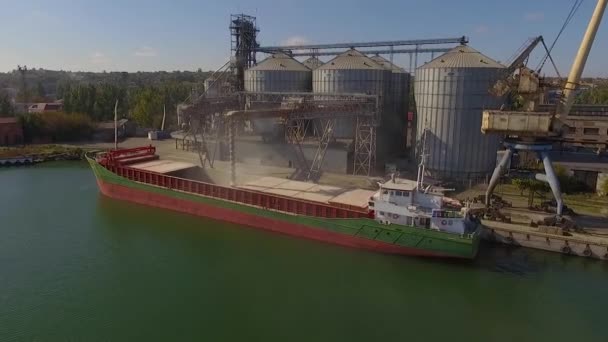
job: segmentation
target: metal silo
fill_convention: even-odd
[[[305,66],[312,70],[314,70],[323,65],[324,63],[316,57],[313,56],[305,60],[303,63]]]
[[[312,73],[311,70],[298,61],[283,53],[276,53],[265,59],[253,67],[246,70],[244,77],[244,83],[245,91],[252,92],[310,92],[311,88]],[[253,120],[254,131],[260,134],[279,133],[275,131],[278,122],[275,118]]]
[[[370,94],[381,95],[385,99],[390,87],[390,80],[391,72],[387,70],[365,55],[357,50],[351,49],[339,55],[313,71],[313,92],[317,93],[338,94],[343,93],[352,94],[356,93],[361,94]],[[355,126],[355,119],[337,119],[333,134],[337,138],[353,138]]]
[[[388,99],[389,104],[385,111],[382,122],[383,131],[387,140],[386,145],[387,152],[394,153],[404,152],[406,140],[406,132],[407,112],[409,104],[410,75],[403,68],[399,67],[383,57],[377,55],[371,58],[386,69],[391,71],[391,80],[390,95]]]
[[[415,80],[415,94],[418,117],[417,122],[417,136],[419,152],[424,138],[426,161],[426,167],[434,177],[459,180],[478,179],[492,172],[496,162],[496,152],[499,145],[500,137],[493,135],[483,135],[480,130],[483,109],[498,109],[504,100],[490,95],[489,90],[499,78],[506,67],[468,46],[458,46],[417,69]]]

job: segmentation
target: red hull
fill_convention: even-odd
[[[105,182],[98,178],[98,183],[101,193],[111,198],[133,202],[153,207],[157,207],[213,219],[285,234],[298,237],[302,237],[349,247],[364,249],[383,253],[430,257],[448,257],[439,253],[434,253],[429,251],[398,246],[391,244],[333,232],[306,226],[253,215],[237,211],[165,196]]]

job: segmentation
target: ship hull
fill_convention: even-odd
[[[470,259],[475,257],[479,241],[477,237],[470,239],[451,237],[445,240],[435,237],[425,236],[425,229],[416,229],[420,235],[411,234],[389,235],[378,238],[379,231],[385,227],[377,227],[378,223],[371,219],[329,219],[289,214],[255,207],[240,205],[225,201],[132,181],[114,174],[93,160],[89,159],[96,176],[99,189],[102,194],[111,198],[213,219],[302,238],[310,239],[344,246],[384,253],[423,257],[452,258]]]

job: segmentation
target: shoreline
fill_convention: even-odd
[[[84,153],[89,149],[56,144],[43,145],[26,145],[18,147],[0,147],[0,167],[22,166],[38,164],[46,162],[59,161],[80,161],[84,160]]]

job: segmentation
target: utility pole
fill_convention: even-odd
[[[27,105],[29,102],[29,93],[27,87],[26,75],[27,71],[27,66],[24,65],[23,67],[19,65],[18,66],[18,70],[21,76],[21,86],[22,98],[23,102]]]
[[[119,100],[117,99],[115,103],[114,112],[114,150],[118,150],[118,116],[117,111]]]

